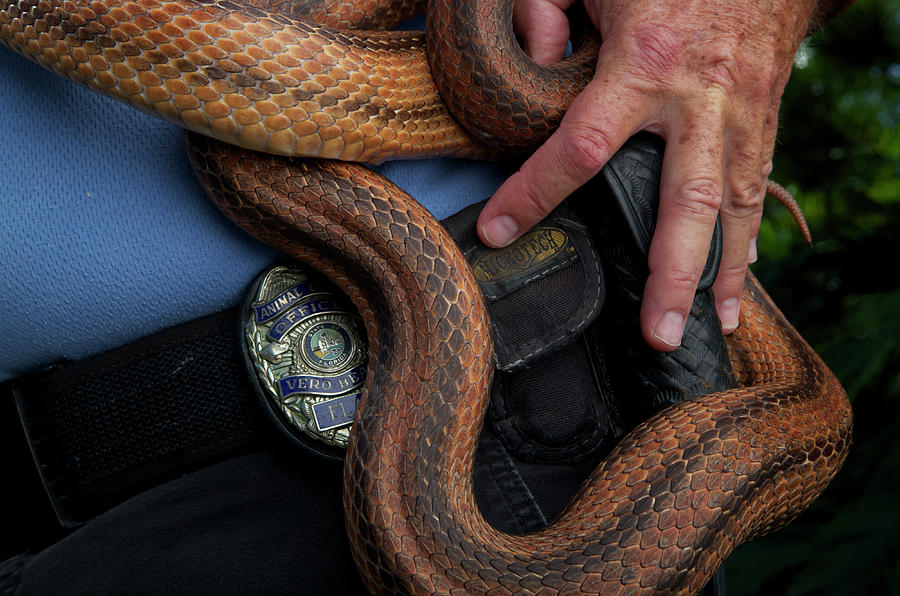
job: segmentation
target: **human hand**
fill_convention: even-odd
[[[573,103],[556,132],[498,190],[480,214],[477,226],[481,239],[492,247],[507,245],[539,221],[573,191],[593,177],[630,136],[643,129],[657,134],[667,141],[662,172],[659,216],[649,255],[649,271],[641,311],[641,329],[648,344],[659,351],[671,351],[680,344],[684,326],[706,258],[717,214],[721,214],[724,239],[723,256],[714,288],[717,310],[726,334],[737,328],[741,293],[748,262],[755,261],[755,240],[760,222],[766,179],[770,172],[781,95],[789,77],[794,54],[807,31],[816,6],[816,0],[585,0],[587,11],[603,37],[595,77]],[[564,12],[575,0],[518,0],[513,17],[528,53],[540,63],[561,59],[569,32]]]

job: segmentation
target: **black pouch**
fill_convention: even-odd
[[[718,225],[703,278],[689,317],[682,346],[669,354],[654,351],[645,344],[639,329],[640,302],[647,273],[646,257],[655,223],[663,144],[652,135],[637,135],[620,150],[599,176],[550,214],[544,221],[508,248],[491,250],[478,243],[474,224],[481,205],[471,206],[443,222],[473,267],[491,312],[496,355],[496,369],[490,405],[475,460],[475,496],[484,517],[499,530],[523,534],[543,527],[558,514],[587,475],[626,432],[658,410],[683,399],[735,386],[711,291],[721,253],[721,235]]]

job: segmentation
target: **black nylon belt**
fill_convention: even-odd
[[[42,372],[14,379],[3,385],[16,404],[38,472],[59,522],[67,528],[77,525],[141,490],[227,454],[239,452],[259,444],[264,426],[254,406],[241,352],[236,337],[239,311],[232,309],[159,332],[118,349],[81,362],[60,364]]]

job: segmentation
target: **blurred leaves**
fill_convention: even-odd
[[[759,234],[759,262],[753,269],[779,305],[840,378],[854,403],[854,444],[842,471],[816,504],[787,528],[739,548],[726,565],[727,596],[750,594],[900,594],[900,404],[900,179],[900,0],[860,0],[828,28],[806,41],[798,54],[792,79],[785,91],[773,177],[794,193],[808,218],[816,244],[811,248],[804,243],[786,210],[770,201]]]
[[[892,373],[886,367],[891,360],[897,360],[900,343],[900,289],[893,292],[846,296],[844,303],[847,309],[846,318],[841,322],[839,335],[823,342],[818,350],[830,360],[832,369],[842,381],[849,394],[854,396],[877,381],[881,375]]]

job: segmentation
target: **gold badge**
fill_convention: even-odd
[[[367,348],[361,321],[347,299],[330,283],[299,265],[278,265],[262,273],[254,284],[244,314],[244,341],[247,357],[256,374],[265,410],[275,418],[290,437],[322,454],[338,457],[347,443],[358,400],[366,374]]]

